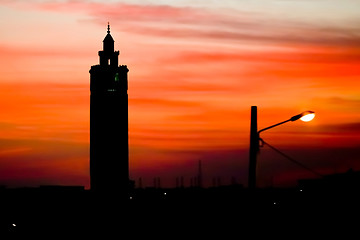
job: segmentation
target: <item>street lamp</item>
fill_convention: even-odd
[[[284,121],[270,126],[262,129],[258,131],[257,128],[257,106],[252,106],[251,109],[251,117],[250,134],[250,138],[249,161],[249,165],[248,184],[248,188],[253,189],[257,188],[256,187],[256,169],[257,155],[259,151],[259,149],[260,133],[264,131],[272,128],[278,126],[287,122],[299,120],[299,119],[305,122],[311,121],[315,116],[315,113],[312,111],[306,111],[300,114],[294,116]]]

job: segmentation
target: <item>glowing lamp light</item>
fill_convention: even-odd
[[[289,119],[288,121],[295,121],[299,119],[305,122],[311,121],[315,116],[315,113],[312,111],[306,111],[302,113],[294,116]]]
[[[312,120],[313,118],[314,120],[315,114],[315,113],[310,111],[308,112],[301,117],[300,120],[305,121],[303,122],[308,122]]]

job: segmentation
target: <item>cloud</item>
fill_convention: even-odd
[[[76,185],[88,186],[87,177],[88,179],[88,162],[89,146],[85,143],[81,143],[49,140],[23,139],[10,138],[0,138],[0,185],[6,185],[11,187],[24,186],[33,186],[45,184]]]
[[[325,63],[327,64],[347,62],[349,64],[360,64],[360,52],[355,49],[348,46],[344,46],[341,48],[322,48],[318,49],[306,47],[299,47],[296,51],[288,49],[289,50],[268,50],[264,49],[260,55],[257,51],[245,50],[233,52],[217,51],[208,52],[199,50],[197,51],[184,51],[180,53],[172,59],[167,59],[168,62],[173,63],[178,63],[180,62],[188,64],[205,63],[213,63],[217,62],[222,64],[250,62],[273,63],[281,64],[288,63],[306,63],[310,64],[319,63]]]
[[[16,46],[5,44],[0,44],[0,54],[5,58],[10,59],[14,58],[31,57],[38,57],[42,58],[47,57],[60,57],[64,58],[85,57],[91,56],[89,52],[85,49],[72,49],[74,48],[65,49],[49,47],[39,46],[33,46],[30,48],[27,46],[16,45]]]
[[[352,106],[352,107],[360,109],[360,99],[355,99],[339,97],[331,97],[323,100],[327,102],[327,103],[333,105],[348,106]]]
[[[17,125],[11,122],[0,122],[0,129],[3,130],[9,130],[9,129],[13,130],[16,126]]]
[[[25,148],[27,149],[31,149],[31,158],[38,160],[42,159],[43,160],[55,161],[63,159],[65,157],[77,157],[82,156],[87,154],[88,143],[83,143],[77,142],[49,140],[27,139],[20,139],[12,138],[9,135],[8,138],[0,138],[0,149],[5,152],[14,149],[21,149]]]
[[[135,107],[141,105],[147,107],[157,107],[176,108],[188,108],[197,107],[201,104],[200,103],[193,101],[179,100],[175,100],[160,98],[130,98],[129,100],[129,104],[135,106]]]
[[[336,95],[327,97],[315,97],[311,100],[314,104],[322,106],[323,109],[327,109],[331,111],[330,114],[333,114],[332,118],[336,117],[334,110],[339,110],[343,112],[343,114],[346,114],[348,119],[347,122],[353,122],[357,120],[357,111],[360,107],[360,99],[349,94],[348,96],[341,94]],[[357,81],[354,81],[354,89],[356,89],[356,85]],[[349,81],[345,83],[350,85],[348,86],[351,86],[351,82]],[[343,83],[339,83],[343,85],[345,84]]]
[[[3,137],[16,138],[50,139],[48,140],[61,139],[69,139],[81,142],[89,142],[87,137],[89,122],[89,88],[87,84],[45,83],[34,82],[32,83],[1,83],[1,96],[0,107],[3,111],[0,114],[2,122],[0,125]]]
[[[279,16],[275,17],[264,10],[255,12],[251,12],[243,10],[225,9],[218,10],[209,8],[185,7],[178,7],[166,5],[144,4],[112,3],[105,3],[85,1],[45,2],[31,2],[7,1],[6,4],[10,4],[14,7],[22,7],[28,9],[61,13],[83,13],[88,15],[94,23],[104,26],[109,20],[113,28],[143,35],[165,38],[179,38],[208,39],[220,41],[232,41],[243,42],[277,44],[299,44],[323,46],[346,46],[359,47],[360,34],[360,28],[356,26],[339,25],[335,26],[328,23],[314,22],[310,23],[298,19],[294,20],[283,16]]]
[[[359,134],[360,134],[360,122],[351,122],[353,123],[349,123],[331,124],[327,124],[320,126],[317,128],[318,132],[324,132],[337,134],[342,133],[351,133],[355,136]]]

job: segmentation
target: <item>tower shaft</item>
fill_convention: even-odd
[[[118,59],[119,51],[114,51],[114,41],[110,33],[110,29],[108,25],[108,31],[103,43],[103,51],[99,51],[99,64],[91,66],[90,72],[90,187],[93,192],[111,192],[119,194],[128,192],[129,184],[129,161],[128,108],[127,77],[128,69],[126,65],[118,66]]]

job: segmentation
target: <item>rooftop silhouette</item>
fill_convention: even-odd
[[[96,193],[78,186],[43,186],[36,188],[0,189],[1,220],[0,232],[1,236],[39,236],[72,235],[90,236],[94,234],[101,234],[122,236],[130,233],[134,237],[141,237],[145,232],[147,236],[156,236],[160,234],[159,238],[174,236],[210,236],[221,233],[226,236],[239,234],[238,230],[244,228],[240,233],[245,234],[249,228],[256,226],[263,229],[268,228],[274,230],[280,225],[295,231],[300,227],[302,232],[310,231],[309,226],[330,226],[335,223],[347,223],[352,214],[356,214],[359,209],[359,199],[360,172],[349,170],[348,172],[324,176],[324,178],[305,179],[300,181],[296,188],[257,188],[256,190],[245,188],[240,185],[232,185],[204,188],[196,186],[192,187],[164,188],[133,188],[127,201],[116,195],[107,199],[105,194],[101,199]]]

